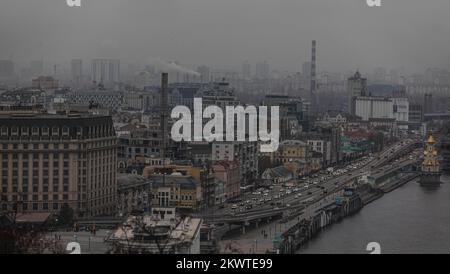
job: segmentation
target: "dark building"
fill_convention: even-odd
[[[0,112],[0,146],[1,162],[0,175],[1,183],[0,194],[1,198],[0,205],[1,211],[16,210],[20,212],[58,212],[64,204],[69,205],[78,216],[110,215],[116,211],[116,182],[117,142],[112,120],[110,116],[95,116],[88,114],[50,114],[41,112],[31,111],[21,113],[16,110],[9,112]]]
[[[423,109],[422,105],[418,104],[410,104],[409,111],[409,122],[413,122],[418,123],[422,122],[423,118]]]

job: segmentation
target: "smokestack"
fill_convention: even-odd
[[[161,119],[162,141],[162,145],[160,149],[161,153],[161,157],[163,158],[163,162],[165,162],[166,153],[167,135],[167,121],[168,99],[168,73],[162,73],[161,78]]]
[[[161,83],[162,101],[161,101],[163,108],[168,108],[167,107],[168,103],[167,101],[168,85],[168,73],[162,73],[161,78]],[[167,109],[163,109],[165,110]]]
[[[313,40],[312,43],[311,61],[310,82],[310,90],[311,104],[313,112],[317,111],[316,92],[316,40]]]

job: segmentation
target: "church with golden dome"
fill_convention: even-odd
[[[431,131],[425,143],[425,145],[421,170],[421,175],[420,184],[423,186],[435,186],[440,185],[441,170],[438,153],[435,146],[435,141]]]

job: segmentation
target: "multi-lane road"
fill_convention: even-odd
[[[399,152],[405,152],[405,148],[412,147],[418,140],[406,139],[391,146],[379,153],[357,160],[343,168],[326,171],[324,170],[318,173],[299,180],[294,186],[288,187],[284,187],[278,184],[274,184],[268,189],[260,189],[250,194],[242,195],[241,202],[234,204],[228,204],[223,208],[217,208],[202,216],[206,219],[213,221],[239,219],[250,219],[253,217],[264,216],[265,213],[270,212],[293,211],[301,209],[320,200],[327,201],[337,195],[347,186],[351,185],[359,178],[364,175],[374,172],[382,172],[382,167],[388,163],[392,168],[394,158],[398,157]]]

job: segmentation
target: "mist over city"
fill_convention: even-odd
[[[450,253],[450,222],[448,216],[450,188],[450,2],[445,0],[381,0],[379,6],[362,0],[81,0],[79,7],[64,0],[0,0],[0,254],[231,254],[242,256],[243,261],[223,261],[228,268],[254,269],[278,267],[277,259],[244,259],[245,254],[365,254]],[[178,270],[197,269],[206,271],[218,268],[216,262],[185,256],[170,267]]]

